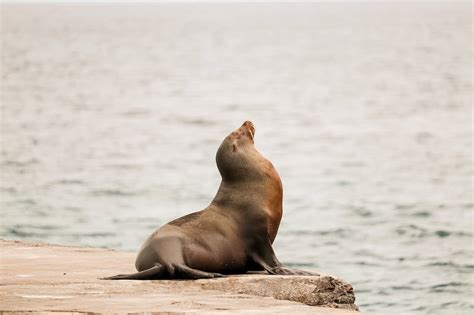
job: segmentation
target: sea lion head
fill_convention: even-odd
[[[249,121],[245,121],[241,127],[232,132],[224,139],[217,152],[216,156],[216,160],[219,171],[223,179],[231,181],[244,179],[245,178],[252,178],[261,175],[259,164],[258,162],[263,158],[254,147],[255,127],[253,123]]]

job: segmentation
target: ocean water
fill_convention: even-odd
[[[284,185],[284,215],[274,247],[281,262],[302,268],[314,268],[342,277],[353,284],[360,309],[371,314],[473,314],[474,261],[473,248],[472,12],[471,3],[399,3],[231,4],[178,4],[106,5],[2,4],[1,35],[1,158],[0,162],[2,227],[0,237],[136,251],[154,229],[172,219],[208,206],[221,181],[213,157],[223,137],[248,119],[256,124],[256,148],[276,165]]]

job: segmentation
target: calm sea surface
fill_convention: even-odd
[[[256,147],[274,163],[284,182],[284,217],[274,246],[281,261],[302,268],[314,268],[340,276],[354,285],[360,310],[374,314],[473,314],[473,282],[472,40],[471,7],[470,3],[321,4],[133,5],[2,5],[1,197],[2,225],[0,237],[66,244],[94,246],[136,251],[152,230],[174,218],[207,207],[221,181],[213,157],[224,136],[248,119],[256,124]]]

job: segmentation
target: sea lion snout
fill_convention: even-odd
[[[245,121],[242,125],[243,128],[244,126],[248,128],[253,130],[253,132],[255,131],[255,127],[253,123],[250,121]]]
[[[230,138],[233,139],[239,139],[243,136],[247,136],[251,140],[253,141],[255,134],[255,128],[254,124],[250,121],[245,121],[240,128],[239,128],[230,134]]]
[[[255,135],[255,131],[256,131],[254,124],[250,121],[245,121],[242,126],[241,128],[243,127],[247,128],[247,130],[249,131],[252,141]]]

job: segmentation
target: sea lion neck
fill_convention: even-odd
[[[232,215],[233,216],[246,216],[250,213],[257,213],[266,217],[267,233],[270,241],[272,244],[278,231],[282,215],[283,190],[281,181],[279,175],[268,160],[265,166],[262,165],[262,172],[261,177],[251,177],[246,180],[232,181],[228,181],[223,179],[217,192],[209,207]]]
[[[258,201],[265,200],[265,186],[263,183],[259,184],[254,181],[228,181],[222,180],[218,190],[211,204],[217,204],[221,209],[237,210],[242,207],[252,204],[257,204]]]

